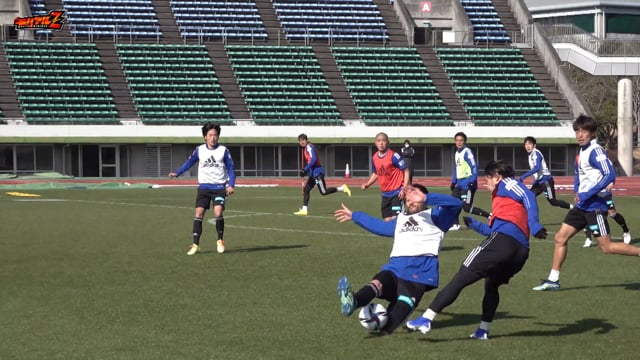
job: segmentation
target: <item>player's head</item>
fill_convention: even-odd
[[[493,191],[497,185],[502,179],[510,177],[514,177],[515,173],[511,165],[508,164],[501,160],[491,161],[485,166],[484,173],[487,184],[488,190]]]
[[[306,134],[303,133],[298,136],[298,143],[303,147],[307,145],[308,143],[308,138]]]
[[[411,145],[411,144],[410,140],[406,139],[405,138],[404,145],[406,147],[410,147]]]
[[[536,146],[536,138],[532,136],[526,136],[524,140],[524,146],[526,150],[526,151],[530,153]]]
[[[379,152],[386,152],[389,146],[389,139],[387,134],[383,132],[381,132],[376,135],[375,139],[375,143],[376,147]]]
[[[220,135],[221,129],[220,125],[208,122],[202,126],[202,134],[208,146],[214,146],[218,141]]]
[[[593,118],[589,116],[583,115],[579,115],[573,123],[573,128],[577,142],[582,146],[588,144],[592,139],[596,137],[596,133],[598,126],[597,121]]]
[[[404,201],[405,214],[411,215],[419,212],[425,209],[426,207],[425,201],[426,199],[425,195],[427,195],[428,191],[426,187],[420,184],[414,184],[416,183],[403,187],[403,191],[405,196]]]
[[[464,147],[467,141],[467,137],[465,133],[463,132],[459,132],[455,134],[454,139],[456,148],[460,149]]]

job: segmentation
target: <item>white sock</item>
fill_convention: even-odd
[[[301,210],[305,211],[309,210],[306,208],[308,207],[303,205],[303,208],[302,206]]]
[[[427,309],[423,315],[423,317],[424,317],[430,320],[434,320],[434,319],[437,315],[437,313],[430,309]]]
[[[481,320],[479,328],[484,330],[489,331],[491,323],[492,322],[488,322],[482,321]]]
[[[337,191],[342,192],[344,192],[344,190],[343,186],[339,186],[335,189],[337,189]]]
[[[548,279],[549,281],[558,282],[559,280],[560,271],[558,270],[551,269]]]

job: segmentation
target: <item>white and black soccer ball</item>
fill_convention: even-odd
[[[370,331],[377,331],[384,327],[387,323],[388,319],[387,309],[382,304],[371,303],[361,308],[358,318],[361,325],[366,329]]]

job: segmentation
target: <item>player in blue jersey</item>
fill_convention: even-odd
[[[335,211],[335,218],[341,222],[351,221],[374,234],[395,238],[388,263],[384,265],[368,284],[353,293],[348,280],[344,276],[339,279],[338,288],[342,314],[349,317],[358,307],[366,306],[375,298],[388,300],[388,322],[380,331],[384,334],[391,333],[404,322],[406,318],[418,304],[425,292],[438,287],[439,279],[439,264],[438,255],[445,233],[458,217],[463,203],[449,195],[430,193],[421,184],[404,185],[402,190],[406,209],[390,221],[379,219],[362,212],[352,211],[343,204],[341,209]]]
[[[454,139],[456,150],[454,157],[454,168],[450,188],[452,196],[456,197],[462,200],[464,204],[462,209],[466,212],[487,218],[491,215],[484,210],[473,206],[474,198],[477,188],[477,178],[478,174],[477,163],[473,152],[467,145],[467,135],[463,132],[459,132],[455,134]],[[459,221],[456,221],[449,230],[456,231],[460,229]]]
[[[512,167],[500,161],[490,161],[485,168],[485,176],[489,190],[492,192],[492,211],[488,225],[468,216],[464,217],[465,225],[487,237],[475,248],[470,252],[458,271],[451,280],[437,295],[427,310],[422,316],[410,321],[406,325],[410,331],[419,331],[425,334],[431,331],[431,323],[440,312],[455,301],[464,288],[484,278],[484,296],[482,302],[482,313],[479,328],[469,337],[486,341],[489,337],[489,328],[495,316],[500,297],[498,287],[508,283],[511,278],[521,270],[528,258],[529,252],[529,237],[531,232],[537,238],[546,238],[547,231],[539,222],[537,205],[535,195],[522,183],[515,178]]]
[[[195,148],[194,152],[178,170],[169,174],[171,178],[177,177],[191,168],[194,164],[198,163],[198,180],[199,184],[195,204],[195,214],[193,224],[192,243],[187,254],[194,255],[200,251],[199,243],[202,232],[202,223],[205,213],[210,207],[210,203],[213,201],[215,225],[218,237],[217,244],[217,252],[222,254],[225,250],[224,233],[224,223],[223,212],[225,208],[226,198],[234,193],[235,181],[234,164],[229,151],[225,146],[218,143],[221,130],[220,125],[208,122],[201,128],[205,143]]]
[[[302,154],[305,164],[299,175],[304,178],[305,174],[309,176],[303,188],[303,206],[293,214],[300,216],[308,216],[308,206],[310,199],[310,191],[317,185],[319,191],[321,195],[328,195],[339,191],[346,193],[350,198],[351,194],[350,188],[345,184],[338,187],[327,187],[325,180],[325,174],[324,169],[322,166],[314,145],[308,140],[308,136],[303,133],[298,136],[298,142],[300,146],[303,149]]]
[[[549,170],[543,155],[541,151],[536,146],[537,142],[535,138],[531,136],[529,136],[524,139],[524,147],[528,154],[528,159],[530,170],[521,175],[519,180],[523,182],[529,176],[533,177],[533,182],[530,190],[537,196],[542,193],[544,193],[545,197],[552,206],[568,209],[572,208],[572,205],[565,201],[557,199],[556,197],[554,180]]]
[[[560,286],[559,282],[560,270],[566,258],[568,240],[585,227],[589,229],[603,253],[634,256],[640,256],[640,249],[629,244],[612,242],[610,236],[610,230],[607,218],[608,207],[606,198],[602,195],[606,193],[607,186],[616,180],[613,166],[605,150],[597,142],[595,138],[598,125],[595,119],[581,114],[573,123],[576,139],[580,147],[574,172],[575,207],[567,213],[561,226],[555,236],[555,245],[552,266],[548,278],[532,289],[536,291],[558,290]]]

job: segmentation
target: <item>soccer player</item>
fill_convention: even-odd
[[[439,279],[439,264],[438,255],[445,233],[459,215],[462,204],[459,200],[448,195],[429,193],[423,185],[406,185],[402,190],[405,198],[405,211],[389,222],[379,219],[362,212],[352,211],[343,204],[341,209],[335,210],[335,218],[341,222],[351,221],[374,234],[395,238],[389,260],[371,280],[354,294],[346,277],[340,277],[338,284],[338,291],[342,314],[349,317],[358,307],[366,306],[375,298],[388,300],[388,323],[380,330],[384,334],[391,333],[404,322],[406,318],[418,304],[425,292],[438,287]]]
[[[371,163],[372,173],[366,183],[361,184],[361,190],[365,191],[378,180],[382,194],[381,207],[381,212],[382,218],[388,221],[392,219],[400,213],[402,208],[402,187],[408,185],[410,177],[409,170],[401,155],[389,148],[389,139],[387,133],[381,132],[375,136],[375,143],[377,151],[372,157]]]
[[[613,166],[605,151],[595,140],[598,123],[592,117],[581,115],[572,123],[576,139],[580,147],[574,174],[575,207],[567,213],[559,230],[555,235],[555,245],[552,266],[548,278],[532,290],[539,291],[558,290],[560,286],[559,280],[561,267],[567,257],[567,244],[569,239],[582,229],[586,227],[591,231],[603,253],[634,256],[640,256],[640,249],[629,244],[612,242],[610,236],[609,226],[606,214],[608,210],[608,206],[604,197],[599,196],[609,184],[615,181],[615,174]]]
[[[523,182],[527,177],[532,176],[534,181],[530,189],[537,196],[544,192],[545,197],[552,206],[568,209],[572,208],[572,205],[565,201],[560,200],[556,198],[554,183],[554,180],[548,168],[542,152],[536,148],[537,141],[533,136],[529,136],[524,139],[524,147],[529,155],[528,158],[530,169],[529,171],[521,175],[519,180]]]
[[[457,132],[454,137],[456,150],[454,158],[454,169],[450,188],[453,196],[461,199],[464,203],[463,208],[465,212],[488,218],[491,214],[483,210],[473,206],[474,196],[477,189],[477,178],[478,172],[475,157],[471,149],[466,146],[467,140],[467,135],[463,132]],[[449,230],[456,231],[460,229],[459,221],[456,221]]]
[[[194,255],[200,251],[199,243],[202,232],[202,223],[205,213],[210,207],[210,203],[213,201],[215,225],[217,233],[217,252],[222,254],[225,250],[224,233],[224,223],[223,212],[225,208],[226,198],[234,193],[235,181],[234,164],[229,151],[225,146],[218,143],[221,131],[220,125],[207,122],[202,127],[202,133],[205,143],[195,148],[194,152],[178,170],[169,174],[171,178],[178,177],[192,167],[194,164],[198,163],[198,180],[199,184],[195,202],[195,214],[193,224],[193,232],[192,236],[193,242],[188,251],[187,255]]]
[[[488,187],[492,194],[492,211],[488,225],[469,216],[464,217],[465,225],[487,237],[477,247],[472,250],[462,264],[459,270],[445,287],[440,290],[431,304],[422,316],[407,322],[406,326],[411,331],[419,331],[425,334],[431,331],[431,323],[440,312],[455,301],[464,288],[484,278],[484,296],[482,302],[482,313],[479,328],[469,336],[475,339],[488,340],[490,327],[496,313],[500,297],[498,287],[508,283],[511,278],[521,270],[528,258],[529,252],[529,237],[532,232],[536,238],[546,238],[547,230],[539,223],[537,202],[533,193],[522,183],[514,178],[514,168],[501,161],[490,161],[485,168],[485,176]]]
[[[612,218],[622,228],[623,232],[623,242],[626,244],[630,244],[631,240],[631,236],[630,231],[626,222],[625,218],[616,210],[615,203],[612,196],[612,191],[614,184],[613,182],[606,187],[606,191],[604,193],[600,193],[597,195],[604,198],[606,202],[608,209],[608,216]],[[592,232],[587,228],[584,229],[586,238],[583,247],[586,248],[590,247],[593,243],[592,238]]]
[[[340,191],[346,193],[350,198],[351,192],[348,186],[344,184],[338,187],[326,187],[324,168],[322,167],[314,145],[308,140],[308,136],[303,133],[298,136],[298,143],[303,149],[303,156],[305,160],[305,164],[300,173],[301,178],[308,174],[307,181],[303,189],[303,206],[293,214],[300,216],[308,216],[308,206],[310,199],[310,193],[316,184],[321,195],[328,195]]]

